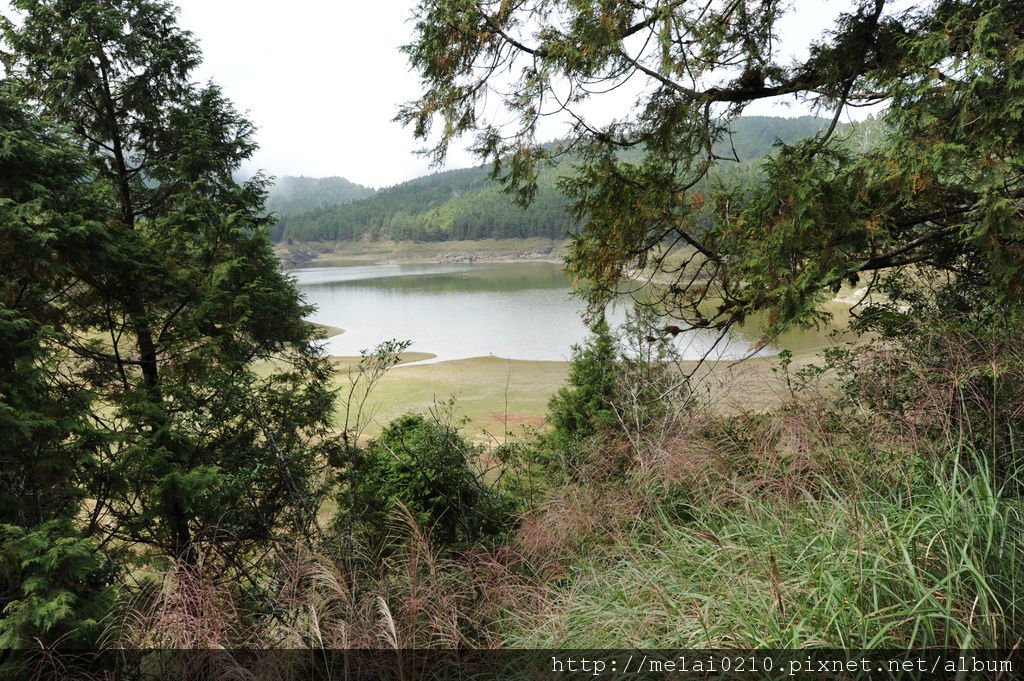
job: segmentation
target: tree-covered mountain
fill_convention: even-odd
[[[566,201],[557,187],[557,178],[572,171],[571,167],[560,166],[541,173],[536,199],[525,209],[500,191],[499,183],[490,178],[488,167],[481,166],[431,174],[378,191],[372,195],[343,205],[330,205],[325,197],[322,206],[298,214],[278,210],[278,223],[274,231],[275,240],[300,241],[327,241],[388,238],[395,240],[439,241],[468,239],[544,237],[558,239],[566,237],[575,227],[575,221],[568,212]],[[731,136],[722,140],[717,151],[723,157],[738,158],[744,169],[770,153],[777,139],[788,144],[815,134],[828,124],[826,120],[809,116],[794,118],[751,116],[734,121]],[[722,166],[728,168],[738,166],[733,163]],[[318,200],[311,191],[310,200]]]
[[[564,200],[556,189],[554,172],[544,177],[535,201],[529,208],[522,208],[501,192],[498,183],[490,179],[488,168],[478,167],[441,172],[422,177],[379,191],[372,197],[341,206],[327,207],[292,216],[280,216],[274,237],[291,241],[326,241],[389,238],[395,240],[438,241],[460,239],[509,238],[536,236],[563,238],[573,222],[566,209]]]
[[[375,193],[375,189],[354,183],[342,177],[330,177],[316,178],[300,176],[284,176],[277,179],[269,189],[267,207],[278,216],[288,216],[309,211],[348,203],[371,196]]]

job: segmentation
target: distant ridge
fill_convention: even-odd
[[[489,177],[489,168],[481,166],[429,174],[376,192],[339,178],[330,178],[367,191],[368,195],[345,202],[320,197],[303,212],[278,211],[279,223],[274,232],[275,239],[293,242],[312,241],[343,241],[386,238],[397,241],[438,241],[542,237],[561,240],[577,228],[556,185],[560,173],[572,171],[559,168],[542,173],[534,202],[526,208],[515,205]],[[719,154],[731,156],[734,149],[742,164],[748,166],[771,153],[776,139],[788,144],[813,135],[828,125],[828,120],[809,116],[793,118],[751,116],[738,118],[733,124],[731,143],[720,144]],[[282,178],[294,181],[304,181],[303,189],[309,191],[307,202],[316,198],[313,178]]]

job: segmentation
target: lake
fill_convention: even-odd
[[[351,356],[391,338],[412,340],[411,350],[437,355],[431,362],[486,356],[528,360],[569,360],[572,346],[584,340],[588,331],[581,319],[582,303],[570,295],[571,283],[557,263],[529,261],[525,262],[470,264],[356,264],[305,268],[290,271],[306,300],[318,309],[309,319],[317,323],[344,328],[345,332],[325,341],[330,355]],[[699,359],[710,349],[716,335],[705,330],[680,335],[679,346],[684,359]],[[755,338],[740,331],[714,349],[709,358],[732,359],[748,354]],[[625,319],[623,305],[609,310],[609,321],[616,324]],[[822,345],[820,334],[809,340]]]

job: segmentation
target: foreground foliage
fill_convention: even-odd
[[[621,426],[610,425],[600,436],[561,441],[572,457],[550,457],[551,434],[503,446],[491,454],[506,465],[504,489],[518,497],[521,509],[511,533],[478,541],[465,532],[443,533],[452,500],[432,494],[430,482],[443,474],[465,481],[470,448],[442,423],[420,416],[402,416],[385,431],[361,480],[384,493],[363,498],[378,505],[354,516],[375,530],[340,552],[330,541],[317,549],[278,547],[268,578],[277,584],[273,619],[247,607],[236,587],[207,573],[170,572],[159,596],[138,605],[124,635],[164,645],[201,639],[225,646],[402,647],[436,646],[796,648],[811,645],[846,648],[1011,647],[1024,635],[1020,590],[1024,582],[1024,503],[1020,497],[1019,392],[998,392],[997,410],[972,383],[993,367],[1016,367],[1019,343],[993,344],[943,331],[936,336],[963,354],[906,356],[867,345],[829,357],[827,363],[790,376],[791,393],[771,413],[718,416],[690,407],[685,418],[668,421],[665,436],[634,443]],[[188,628],[199,606],[217,608],[212,630]],[[598,412],[621,410],[622,389],[613,383],[609,399],[592,404]],[[882,396],[931,396],[928,400],[884,401]],[[623,379],[612,358],[605,365]]]
[[[408,514],[409,518],[441,546],[470,545],[504,530],[508,522],[509,505],[498,491],[484,485],[473,468],[483,453],[483,448],[470,444],[448,418],[438,418],[436,413],[429,416],[409,414],[395,420],[361,452],[355,456],[351,471],[343,478],[348,482],[341,491],[344,509],[337,522],[340,532],[354,531],[361,535],[364,544],[377,545],[386,540],[389,526],[398,512]]]
[[[607,302],[634,271],[648,272],[668,290],[657,311],[696,326],[725,329],[759,311],[770,313],[765,334],[821,319],[816,305],[846,283],[871,285],[890,275],[905,280],[909,268],[939,274],[977,296],[1020,304],[1024,131],[1024,10],[1020,4],[988,0],[930,0],[905,9],[890,0],[858,0],[821,38],[810,37],[805,57],[793,62],[777,37],[783,17],[799,8],[782,2],[577,1],[420,0],[414,41],[404,49],[423,80],[422,96],[405,107],[399,117],[443,159],[450,144],[463,135],[474,135],[474,149],[526,201],[534,194],[541,167],[564,152],[582,158],[580,172],[561,183],[583,228],[574,238],[568,264],[595,310]],[[833,123],[813,137],[779,147],[751,189],[725,181],[709,188],[700,184],[719,164],[743,160],[728,144],[730,127],[748,105],[791,97],[829,113]],[[848,107],[886,104],[878,140],[845,139],[837,125]],[[563,147],[551,148],[537,141],[540,122],[564,112],[572,131]],[[622,158],[627,148],[640,158]],[[619,97],[624,88],[636,97]]]
[[[79,254],[104,237],[103,212],[94,192],[79,182],[87,167],[81,152],[66,141],[54,126],[26,112],[4,83],[0,88],[0,306],[0,502],[0,611],[0,647],[13,647],[33,639],[85,646],[96,640],[115,594],[110,587],[112,571],[96,540],[76,522],[87,492],[82,484],[94,462],[96,434],[88,419],[90,398],[58,380],[68,358],[59,345],[67,340],[67,310],[49,303],[55,292],[72,288],[80,270]]]
[[[232,176],[253,151],[252,127],[212,85],[198,86],[190,79],[201,58],[194,37],[177,27],[174,6],[159,0],[103,3],[21,0],[12,3],[17,19],[0,21],[5,71],[0,119],[2,136],[0,328],[4,344],[0,367],[0,421],[5,449],[0,472],[0,522],[7,524],[0,604],[6,614],[1,635],[7,644],[95,643],[97,616],[111,599],[104,586],[123,582],[141,561],[159,565],[165,555],[189,565],[202,553],[216,556],[223,570],[255,585],[256,549],[279,536],[310,533],[324,490],[324,466],[331,451],[329,366],[314,346],[312,326],[301,319],[308,311],[291,282],[279,270],[269,242],[263,179],[238,184]],[[271,360],[277,371],[257,371],[257,364]]]

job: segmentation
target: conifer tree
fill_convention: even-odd
[[[99,195],[105,237],[79,252],[74,283],[53,302],[68,315],[61,345],[71,359],[58,377],[64,389],[90,397],[88,418],[100,447],[82,491],[93,505],[84,532],[122,546],[146,546],[186,562],[196,561],[200,549],[244,571],[250,548],[283,532],[310,532],[322,492],[323,468],[333,445],[328,427],[333,404],[327,361],[315,347],[312,326],[302,319],[307,310],[292,283],[279,270],[269,242],[263,177],[236,182],[240,165],[255,149],[252,124],[236,112],[215,84],[197,85],[192,79],[201,54],[192,35],[178,27],[174,6],[161,0],[15,0],[16,20],[3,22],[8,78],[18,95],[40,112],[68,126],[73,143],[85,150],[88,178]]]
[[[67,329],[69,310],[54,300],[76,283],[82,256],[105,238],[101,207],[91,186],[83,182],[88,170],[80,152],[51,125],[26,112],[4,87],[0,86],[0,444],[0,649],[36,644],[93,645],[113,600],[111,566],[95,538],[86,536],[77,520],[86,511],[84,482],[95,460],[97,433],[87,419],[91,396],[56,378],[67,370],[68,357],[59,349]]]

